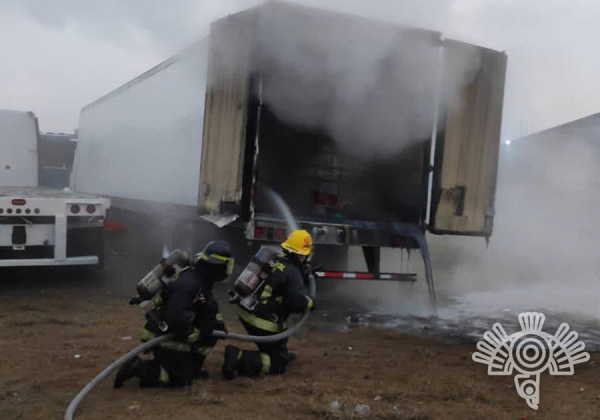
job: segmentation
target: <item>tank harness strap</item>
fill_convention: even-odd
[[[163,304],[163,298],[162,293],[157,293],[152,299],[153,302],[156,307],[164,305]]]
[[[267,284],[268,285],[265,285],[260,295],[260,299],[259,300],[263,303],[264,303],[272,296],[273,290],[272,286]]]

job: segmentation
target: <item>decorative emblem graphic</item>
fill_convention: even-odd
[[[508,336],[500,323],[495,323],[492,328],[493,332],[487,330],[483,335],[484,339],[477,343],[478,352],[473,353],[472,359],[476,362],[488,365],[488,375],[511,375],[516,369],[515,384],[519,396],[523,398],[532,409],[538,410],[540,398],[540,374],[546,370],[552,375],[561,375],[568,376],[574,374],[574,365],[588,361],[590,357],[589,353],[583,351],[586,343],[578,340],[578,334],[574,331],[569,332],[569,327],[568,323],[562,323],[553,336],[541,330],[545,320],[545,314],[534,312],[526,312],[518,315],[519,322],[522,330]]]

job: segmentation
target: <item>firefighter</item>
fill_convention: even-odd
[[[305,292],[305,284],[310,274],[310,266],[306,261],[313,247],[311,235],[306,230],[295,230],[281,245],[282,251],[272,273],[266,280],[259,297],[260,302],[251,313],[240,306],[239,311],[239,319],[249,335],[264,336],[273,335],[286,330],[286,321],[291,313],[301,313],[314,309],[314,302]],[[287,343],[288,339],[284,339],[273,343],[257,343],[258,351],[241,350],[231,345],[226,346],[222,371],[225,380],[230,380],[234,378],[236,372],[241,376],[254,377],[270,374],[281,374],[285,372],[287,365],[296,357],[288,350]]]
[[[178,279],[165,285],[164,289],[158,296],[157,318],[167,324],[168,328],[165,333],[175,334],[175,339],[161,343],[151,351],[155,357],[150,360],[143,360],[138,357],[123,365],[117,374],[114,383],[114,388],[120,388],[126,380],[136,377],[140,379],[139,383],[140,387],[179,387],[191,384],[194,379],[207,377],[208,373],[202,369],[203,363],[209,351],[216,343],[217,339],[211,337],[211,331],[216,330],[227,332],[218,305],[213,296],[212,289],[214,283],[224,280],[231,275],[234,261],[229,243],[222,241],[211,241],[195,258],[191,268],[185,269],[179,273]],[[164,333],[159,329],[155,320],[149,318],[143,330],[142,341],[147,341]]]

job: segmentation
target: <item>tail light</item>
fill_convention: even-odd
[[[415,249],[419,248],[419,244],[418,243],[413,237],[409,236],[397,236],[395,237],[394,237],[392,246],[397,248],[410,249]]]
[[[395,236],[393,239],[393,246],[401,248],[404,242],[402,237],[400,236]]]
[[[274,232],[275,239],[279,241],[284,240],[285,238],[285,230],[282,228],[276,228]]]
[[[90,204],[86,206],[86,209],[87,213],[92,214],[96,211],[96,206],[92,204]]]
[[[24,199],[13,199],[12,201],[12,205],[17,206],[22,206],[26,204],[26,200]]]
[[[126,225],[116,221],[112,220],[106,220],[104,224],[104,231],[107,232],[112,232],[120,230],[126,229]]]
[[[315,205],[328,206],[333,206],[337,205],[338,200],[338,196],[333,194],[318,192],[314,192],[312,193],[313,197],[313,202]]]
[[[80,211],[80,206],[76,204],[72,204],[70,208],[72,214],[78,214]]]
[[[254,230],[254,237],[257,238],[261,238],[263,236],[264,230],[262,227],[255,227]]]

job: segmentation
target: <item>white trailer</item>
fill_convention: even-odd
[[[39,135],[37,119],[33,113],[7,110],[0,110],[0,196],[0,267],[91,265],[102,265],[104,258],[104,244],[103,239],[105,214],[110,205],[110,200],[86,194],[75,193],[69,190],[56,190],[39,187],[39,173],[38,150]]]
[[[380,247],[420,249],[428,261],[424,232],[489,237],[492,231],[506,60],[504,53],[443,38],[439,33],[276,2],[269,3],[214,22],[208,37],[81,109],[73,190],[110,197],[115,217],[135,222],[151,214],[145,233],[156,231],[168,220],[181,220],[182,227],[174,245],[180,246],[181,238],[200,237],[196,242],[222,235],[235,243],[237,256],[248,250],[247,243],[276,242],[284,239],[286,223],[269,200],[266,186],[281,194],[301,226],[312,232],[319,255],[326,264],[324,277],[407,280],[379,270]],[[375,69],[360,89],[339,88],[341,82],[364,79],[365,62],[351,54],[356,47],[368,52],[379,46],[378,40],[386,41],[386,51],[367,64]],[[362,246],[369,273],[341,273],[349,246]],[[340,146],[346,140],[360,146],[379,143],[394,145],[388,154],[359,153]],[[456,83],[456,68],[468,68],[461,83]],[[326,66],[333,56],[343,66]],[[416,118],[423,127],[409,130]],[[332,129],[331,120],[343,121]]]

